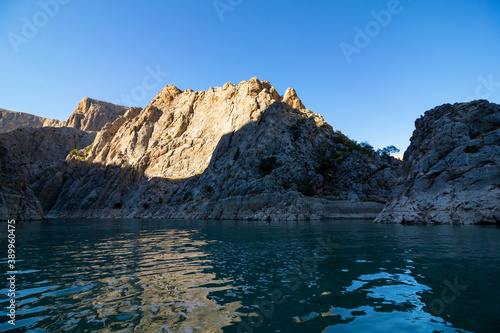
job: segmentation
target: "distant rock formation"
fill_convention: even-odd
[[[288,89],[282,98],[268,82],[254,78],[236,85],[230,83],[204,91],[181,90],[173,86],[166,86],[144,110],[132,108],[112,123],[108,123],[97,135],[92,147],[67,156],[66,161],[55,174],[54,180],[46,179],[39,191],[49,197],[58,196],[47,215],[52,217],[130,217],[224,219],[261,219],[278,220],[358,217],[373,218],[381,211],[391,192],[399,172],[400,162],[388,156],[379,156],[368,146],[355,143],[326,123],[321,116],[306,109],[293,89]],[[54,189],[51,184],[61,184],[60,189]],[[40,197],[45,209],[50,206]]]
[[[89,98],[84,98],[79,104],[74,112],[70,116],[66,122],[66,126],[88,131],[100,131],[107,123],[111,123],[126,112],[128,108],[126,107],[113,104]]]
[[[16,112],[3,109],[0,109],[0,134],[9,132],[14,130],[18,128],[28,127],[37,128],[49,126],[52,127],[60,127],[65,126],[65,122],[60,121],[36,116],[29,114],[20,112]]]
[[[415,122],[416,128],[411,139],[411,144],[405,153],[404,158],[402,185],[395,190],[392,199],[377,218],[375,222],[398,223],[451,223],[455,224],[500,223],[500,106],[483,100],[468,103],[446,104],[431,110]]]
[[[63,127],[65,126],[75,128],[86,131],[99,131],[109,122],[113,122],[127,111],[128,107],[113,104],[89,98],[83,98],[73,113],[69,117],[67,121],[62,121],[44,118],[25,113],[10,111],[4,109],[0,109],[0,134],[10,132],[19,128]]]

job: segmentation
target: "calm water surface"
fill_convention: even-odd
[[[16,294],[18,306],[14,332],[320,332],[500,332],[500,228],[491,226],[411,226],[374,224],[370,221],[334,221],[287,223],[138,220],[47,220],[42,222],[16,223],[17,259]],[[2,312],[0,332],[13,328],[7,322],[7,282],[5,277],[0,298]],[[2,272],[7,272],[7,223],[1,223]]]

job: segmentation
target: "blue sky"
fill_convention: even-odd
[[[438,105],[484,98],[500,103],[500,0],[454,1],[450,0],[320,1],[237,0],[129,1],[66,0],[0,1],[0,108],[26,112],[50,118],[65,120],[84,97],[145,107],[164,85],[173,84],[182,89],[202,90],[228,82],[237,83],[255,76],[270,81],[282,95],[287,87],[294,87],[307,108],[321,114],[332,126],[358,141],[366,141],[378,148],[393,144],[403,151],[409,143],[415,120],[426,111]]]

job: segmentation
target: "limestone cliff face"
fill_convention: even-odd
[[[88,131],[100,131],[108,122],[112,122],[122,115],[127,111],[127,107],[117,105],[89,98],[84,98],[79,104],[74,112],[70,116],[66,122],[66,126]]]
[[[43,212],[40,203],[31,188],[29,183],[21,169],[19,161],[15,153],[13,153],[9,145],[0,137],[0,220],[4,221],[8,219],[23,220],[38,220],[43,218]]]
[[[29,127],[37,128],[49,126],[54,127],[60,127],[65,126],[65,122],[60,121],[36,116],[30,114],[19,112],[9,111],[4,109],[0,109],[0,134],[9,132],[14,130],[18,128]]]
[[[377,218],[376,222],[403,223],[451,223],[460,224],[489,223],[500,223],[500,106],[486,101],[482,100],[469,103],[446,104],[429,111],[415,123],[416,128],[411,139],[411,144],[405,153],[402,185],[396,189],[392,199]]]
[[[65,167],[59,170],[62,177],[66,179],[55,202],[50,209],[49,216],[62,217],[138,217],[239,219],[302,219],[336,217],[374,217],[382,208],[390,193],[399,174],[399,162],[392,158],[379,156],[365,146],[356,144],[324,122],[321,116],[306,109],[293,89],[288,89],[282,98],[268,82],[254,78],[236,85],[228,83],[222,87],[197,92],[190,90],[182,91],[173,86],[166,86],[144,110],[132,108],[112,123],[108,123],[97,135],[92,147],[85,158],[69,155]]]

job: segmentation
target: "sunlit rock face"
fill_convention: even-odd
[[[80,154],[69,155],[58,171],[61,177],[53,182],[60,184],[56,202],[47,211],[53,217],[143,217],[221,219],[310,219],[348,217],[374,218],[382,209],[399,175],[399,161],[389,157],[381,157],[369,149],[353,142],[326,123],[320,115],[306,109],[294,90],[290,88],[282,98],[269,82],[254,78],[236,85],[231,83],[204,91],[181,90],[173,86],[165,86],[145,109],[132,108],[100,131],[92,145]],[[40,188],[45,194],[51,190]]]
[[[30,114],[0,109],[0,133],[7,133],[15,130],[19,128],[65,127],[71,127],[86,131],[100,131],[108,122],[112,122],[124,114],[129,108],[122,106],[89,98],[83,98],[73,113],[69,117],[67,121],[62,121],[40,117]]]
[[[19,128],[30,127],[34,128],[47,127],[60,127],[65,126],[65,122],[36,116],[29,114],[20,112],[16,112],[3,109],[0,109],[0,134],[10,132],[15,130]]]
[[[411,144],[405,153],[402,185],[396,189],[393,198],[377,218],[377,222],[402,223],[453,223],[457,224],[492,223],[500,223],[500,106],[484,100],[467,103],[446,104],[426,112],[415,124],[416,128],[411,139]]]
[[[66,121],[65,126],[72,127],[82,130],[89,131],[100,131],[107,123],[112,122],[125,113],[128,108],[123,106],[118,105],[89,98],[83,98],[75,110]]]

